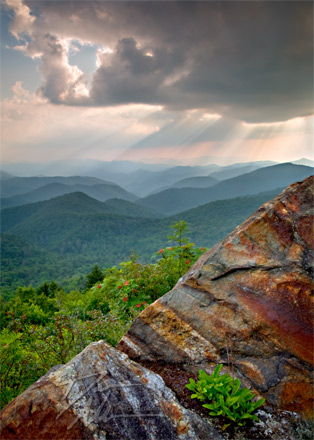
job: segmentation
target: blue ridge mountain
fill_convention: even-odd
[[[313,168],[305,166],[285,163],[263,168],[229,179],[220,182],[213,186],[205,188],[178,188],[168,189],[141,199],[137,200],[138,204],[156,209],[166,215],[172,215],[203,204],[211,201],[242,196],[243,195],[250,195],[272,190],[278,187],[284,187],[303,179],[313,174]]]
[[[2,183],[1,188],[1,197],[5,198],[26,193],[44,186],[50,184],[57,183],[67,185],[77,185],[75,184],[90,186],[88,185],[106,184],[116,186],[117,184],[110,181],[105,180],[94,177],[84,176],[72,176],[68,177],[60,176],[51,176],[17,177],[13,176],[15,177]]]
[[[132,202],[126,200],[115,198],[105,200],[104,204],[108,209],[110,213],[119,215],[136,217],[145,218],[163,218],[164,215],[157,211],[153,209],[144,207]]]
[[[2,170],[0,170],[0,180],[1,182],[11,179],[13,179],[15,176],[9,173]]]
[[[180,180],[171,185],[171,188],[180,188],[191,187],[198,188],[209,187],[218,184],[220,180],[211,176],[198,176],[196,177],[191,177]]]
[[[112,198],[117,198],[130,201],[135,201],[138,197],[130,193],[117,185],[104,183],[91,185],[54,183],[50,183],[27,193],[1,199],[1,205],[2,209],[10,207],[18,206],[39,201],[48,200],[55,197],[74,192],[82,192],[99,201],[105,201]]]

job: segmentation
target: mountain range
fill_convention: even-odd
[[[169,245],[167,237],[174,222],[185,219],[190,225],[190,239],[199,246],[211,246],[223,238],[262,204],[276,195],[286,186],[313,174],[313,167],[288,163],[269,166],[265,163],[259,163],[258,169],[234,176],[239,170],[246,171],[256,167],[257,163],[231,165],[224,168],[214,165],[211,172],[216,175],[198,175],[209,171],[204,167],[174,167],[161,170],[142,170],[141,179],[136,180],[140,174],[139,170],[128,174],[129,182],[134,178],[133,183],[151,189],[156,185],[162,187],[173,180],[172,187],[140,199],[125,188],[111,181],[89,176],[61,176],[17,177],[1,172],[2,194],[6,196],[2,200],[1,223],[1,248],[2,287],[7,294],[11,294],[18,285],[35,284],[54,278],[68,288],[77,288],[79,280],[96,264],[102,267],[110,267],[128,258],[132,252],[140,254],[140,260],[147,262],[158,249]]]
[[[104,161],[73,159],[75,160],[42,164],[20,163],[3,165],[3,170],[14,175],[31,177],[34,176],[92,176],[103,181],[98,183],[114,183],[122,187],[128,191],[138,196],[143,197],[159,190],[187,177],[208,176],[212,173],[222,171],[223,178],[233,177],[239,174],[250,171],[253,169],[276,164],[275,162],[267,161],[250,162],[245,164],[241,163],[224,166],[213,164],[201,166],[174,166],[162,164],[154,164],[152,165],[138,162],[120,161],[104,162]],[[16,194],[6,194],[6,191],[1,197],[8,197]],[[58,183],[70,183],[59,179]],[[37,188],[32,186],[28,191]],[[46,184],[51,182],[46,180]]]
[[[215,185],[204,188],[171,188],[137,200],[138,204],[155,209],[166,215],[171,215],[203,204],[211,201],[253,194],[271,190],[277,187],[284,187],[298,180],[302,180],[307,177],[313,174],[313,168],[295,164],[285,163],[263,168],[229,179],[220,182]]]
[[[123,200],[134,201],[138,199],[138,197],[115,184],[102,183],[92,184],[66,184],[56,182],[52,183],[49,183],[33,190],[29,192],[1,199],[1,205],[2,209],[8,207],[17,206],[39,201],[51,199],[57,196],[75,192],[82,192],[100,201],[105,201],[112,198],[118,198]],[[7,184],[6,191],[10,190]],[[23,181],[30,178],[22,178]],[[7,181],[8,184],[11,181]]]
[[[85,176],[11,177],[4,173],[1,188],[1,205],[2,209],[50,199],[54,197],[74,192],[82,192],[100,201],[104,201],[113,198],[134,202],[146,207],[160,212],[160,215],[171,215],[210,201],[266,191],[278,187],[283,187],[296,180],[305,178],[312,173],[312,168],[301,165],[289,164],[283,164],[267,166],[262,161],[257,169],[257,163],[251,163],[247,165],[236,164],[222,168],[218,171],[213,171],[211,176],[206,174],[211,166],[198,167],[173,167],[159,171],[141,170],[128,174],[128,184],[123,187],[114,182],[94,177]],[[150,195],[140,198],[135,194],[150,193]],[[214,164],[213,169],[218,168]],[[239,175],[240,170],[244,173]]]
[[[210,247],[222,238],[264,202],[270,199],[281,190],[277,190],[257,195],[213,202],[168,218],[161,219],[153,218],[144,218],[145,213],[138,205],[123,201],[128,211],[128,215],[114,214],[112,208],[118,205],[121,210],[121,201],[113,200],[103,203],[91,198],[84,193],[72,193],[46,201],[2,210],[1,259],[1,278],[3,293],[12,294],[17,286],[32,284],[37,285],[45,280],[54,279],[66,287],[78,288],[77,280],[73,285],[73,274],[80,279],[91,270],[96,263],[102,267],[110,267],[128,258],[132,252],[140,255],[140,261],[149,262],[152,255],[160,248],[170,245],[166,237],[170,234],[170,226],[179,220],[186,220],[190,225],[190,239],[198,245]],[[134,213],[138,210],[139,217],[130,216],[131,207]]]

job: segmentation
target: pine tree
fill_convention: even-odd
[[[85,284],[86,289],[88,289],[92,287],[95,283],[103,281],[104,278],[104,274],[98,266],[99,265],[95,265],[90,273],[86,276],[87,280]]]

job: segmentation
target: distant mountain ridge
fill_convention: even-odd
[[[130,191],[142,197],[159,192],[174,185],[178,182],[187,178],[202,177],[215,177],[214,173],[221,171],[226,174],[236,175],[240,174],[252,168],[257,169],[262,167],[274,165],[276,162],[266,161],[268,162],[263,161],[259,162],[254,162],[246,164],[234,164],[226,166],[215,165],[217,164],[198,166],[177,166],[158,171],[139,170],[125,177],[123,181],[119,181],[121,185]]]
[[[22,205],[39,201],[48,200],[55,197],[74,192],[82,192],[100,201],[105,201],[112,198],[118,198],[134,202],[138,197],[132,194],[115,184],[110,184],[102,183],[92,184],[92,182],[86,185],[78,184],[65,184],[54,182],[40,187],[27,193],[1,199],[1,207],[2,209],[10,207]]]
[[[312,160],[305,158],[301,158],[301,159],[294,161],[290,162],[294,164],[309,166],[312,167],[314,167],[314,160]]]
[[[215,178],[210,175],[209,176],[205,176],[191,177],[180,180],[171,185],[171,188],[177,188],[194,187],[196,188],[209,187],[219,183],[219,179]]]
[[[1,198],[10,197],[16,195],[24,194],[31,191],[39,188],[49,184],[57,183],[67,185],[74,185],[78,184],[83,185],[89,185],[106,184],[114,186],[118,184],[94,177],[84,176],[71,176],[67,177],[61,176],[48,176],[50,177],[42,176],[35,176],[33,177],[14,177],[8,181],[4,182],[1,187]]]
[[[271,190],[278,187],[284,187],[296,181],[301,180],[313,174],[313,168],[300,165],[296,165],[289,163],[285,163],[261,168],[246,174],[222,181],[213,186],[206,188],[179,188],[169,189],[137,200],[138,204],[156,209],[166,215],[170,215],[216,200],[237,197],[245,195],[255,194]]]
[[[248,173],[263,167],[255,165],[254,164],[250,165],[245,165],[239,164],[238,166],[226,167],[220,170],[212,172],[210,175],[211,176],[218,179],[219,180],[223,180],[239,176],[239,175]],[[276,164],[271,165],[272,166]]]
[[[128,191],[142,197],[146,196],[153,192],[157,192],[172,185],[178,181],[190,177],[206,176],[219,171],[226,172],[224,178],[230,174],[230,177],[245,172],[245,168],[249,169],[270,166],[277,163],[269,161],[260,161],[244,163],[235,163],[231,165],[224,166],[213,163],[205,165],[196,165],[190,166],[184,165],[158,164],[147,164],[138,162],[122,161],[117,161],[107,162],[88,159],[84,160],[80,159],[74,159],[71,161],[63,161],[54,163],[38,164],[3,164],[5,171],[13,172],[17,175],[29,175],[30,170],[34,170],[33,175],[49,175],[54,180],[42,182],[39,186],[54,182],[70,184],[71,182],[56,180],[53,176],[53,171],[55,171],[55,175],[64,176],[70,176],[74,174],[77,176],[93,176],[93,179],[99,178],[104,182],[97,182],[100,183],[117,184]],[[11,193],[3,192],[2,197],[8,197],[32,190],[38,187],[30,187],[29,182],[25,182],[25,186],[22,190]],[[80,183],[85,183],[76,181],[71,184]],[[208,157],[204,163],[207,164]]]
[[[251,172],[238,175],[241,171],[246,171],[257,166],[254,162],[248,165],[236,164],[224,167],[213,166],[195,167],[174,167],[160,171],[142,170],[141,175],[137,171],[128,175],[129,185],[138,192],[146,193],[155,188],[148,196],[142,198],[137,204],[153,210],[161,215],[170,215],[205,203],[213,200],[222,199],[266,191],[279,186],[283,187],[296,180],[307,177],[306,170],[312,170],[312,168],[293,164],[281,164],[264,167],[265,163],[261,163],[259,168]],[[138,196],[117,184],[94,177],[84,176],[73,176],[69,177],[57,176],[50,177],[29,177],[25,178],[15,177],[2,181],[2,190],[1,209],[32,203],[49,199],[72,192],[82,192],[100,201],[104,201],[114,198],[135,202],[138,200]],[[211,171],[214,175],[221,177],[225,181],[220,181],[207,174],[209,170],[218,169],[220,171]],[[228,175],[236,174],[236,177],[227,179]],[[184,178],[178,180],[178,176],[184,176]],[[195,177],[195,174],[203,174]],[[192,174],[191,178],[186,176]],[[165,187],[160,190],[161,186]]]
[[[0,170],[0,181],[3,182],[3,181],[11,179],[15,177],[15,176],[2,170]]]
[[[72,192],[47,200],[8,208],[1,210],[1,232],[5,233],[21,223],[30,222],[37,220],[34,216],[39,215],[43,219],[47,214],[47,218],[53,213],[60,215],[60,223],[62,220],[62,213],[72,213],[78,215],[85,215],[88,217],[92,215],[116,215],[126,217],[153,218],[159,218],[163,217],[161,214],[149,208],[143,207],[129,201],[118,199],[108,199],[105,203],[95,199],[82,192]]]

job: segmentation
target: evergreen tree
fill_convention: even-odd
[[[98,282],[104,281],[103,280],[105,275],[104,274],[98,266],[97,263],[93,268],[91,272],[86,276],[87,280],[85,284],[86,289],[88,289]]]

